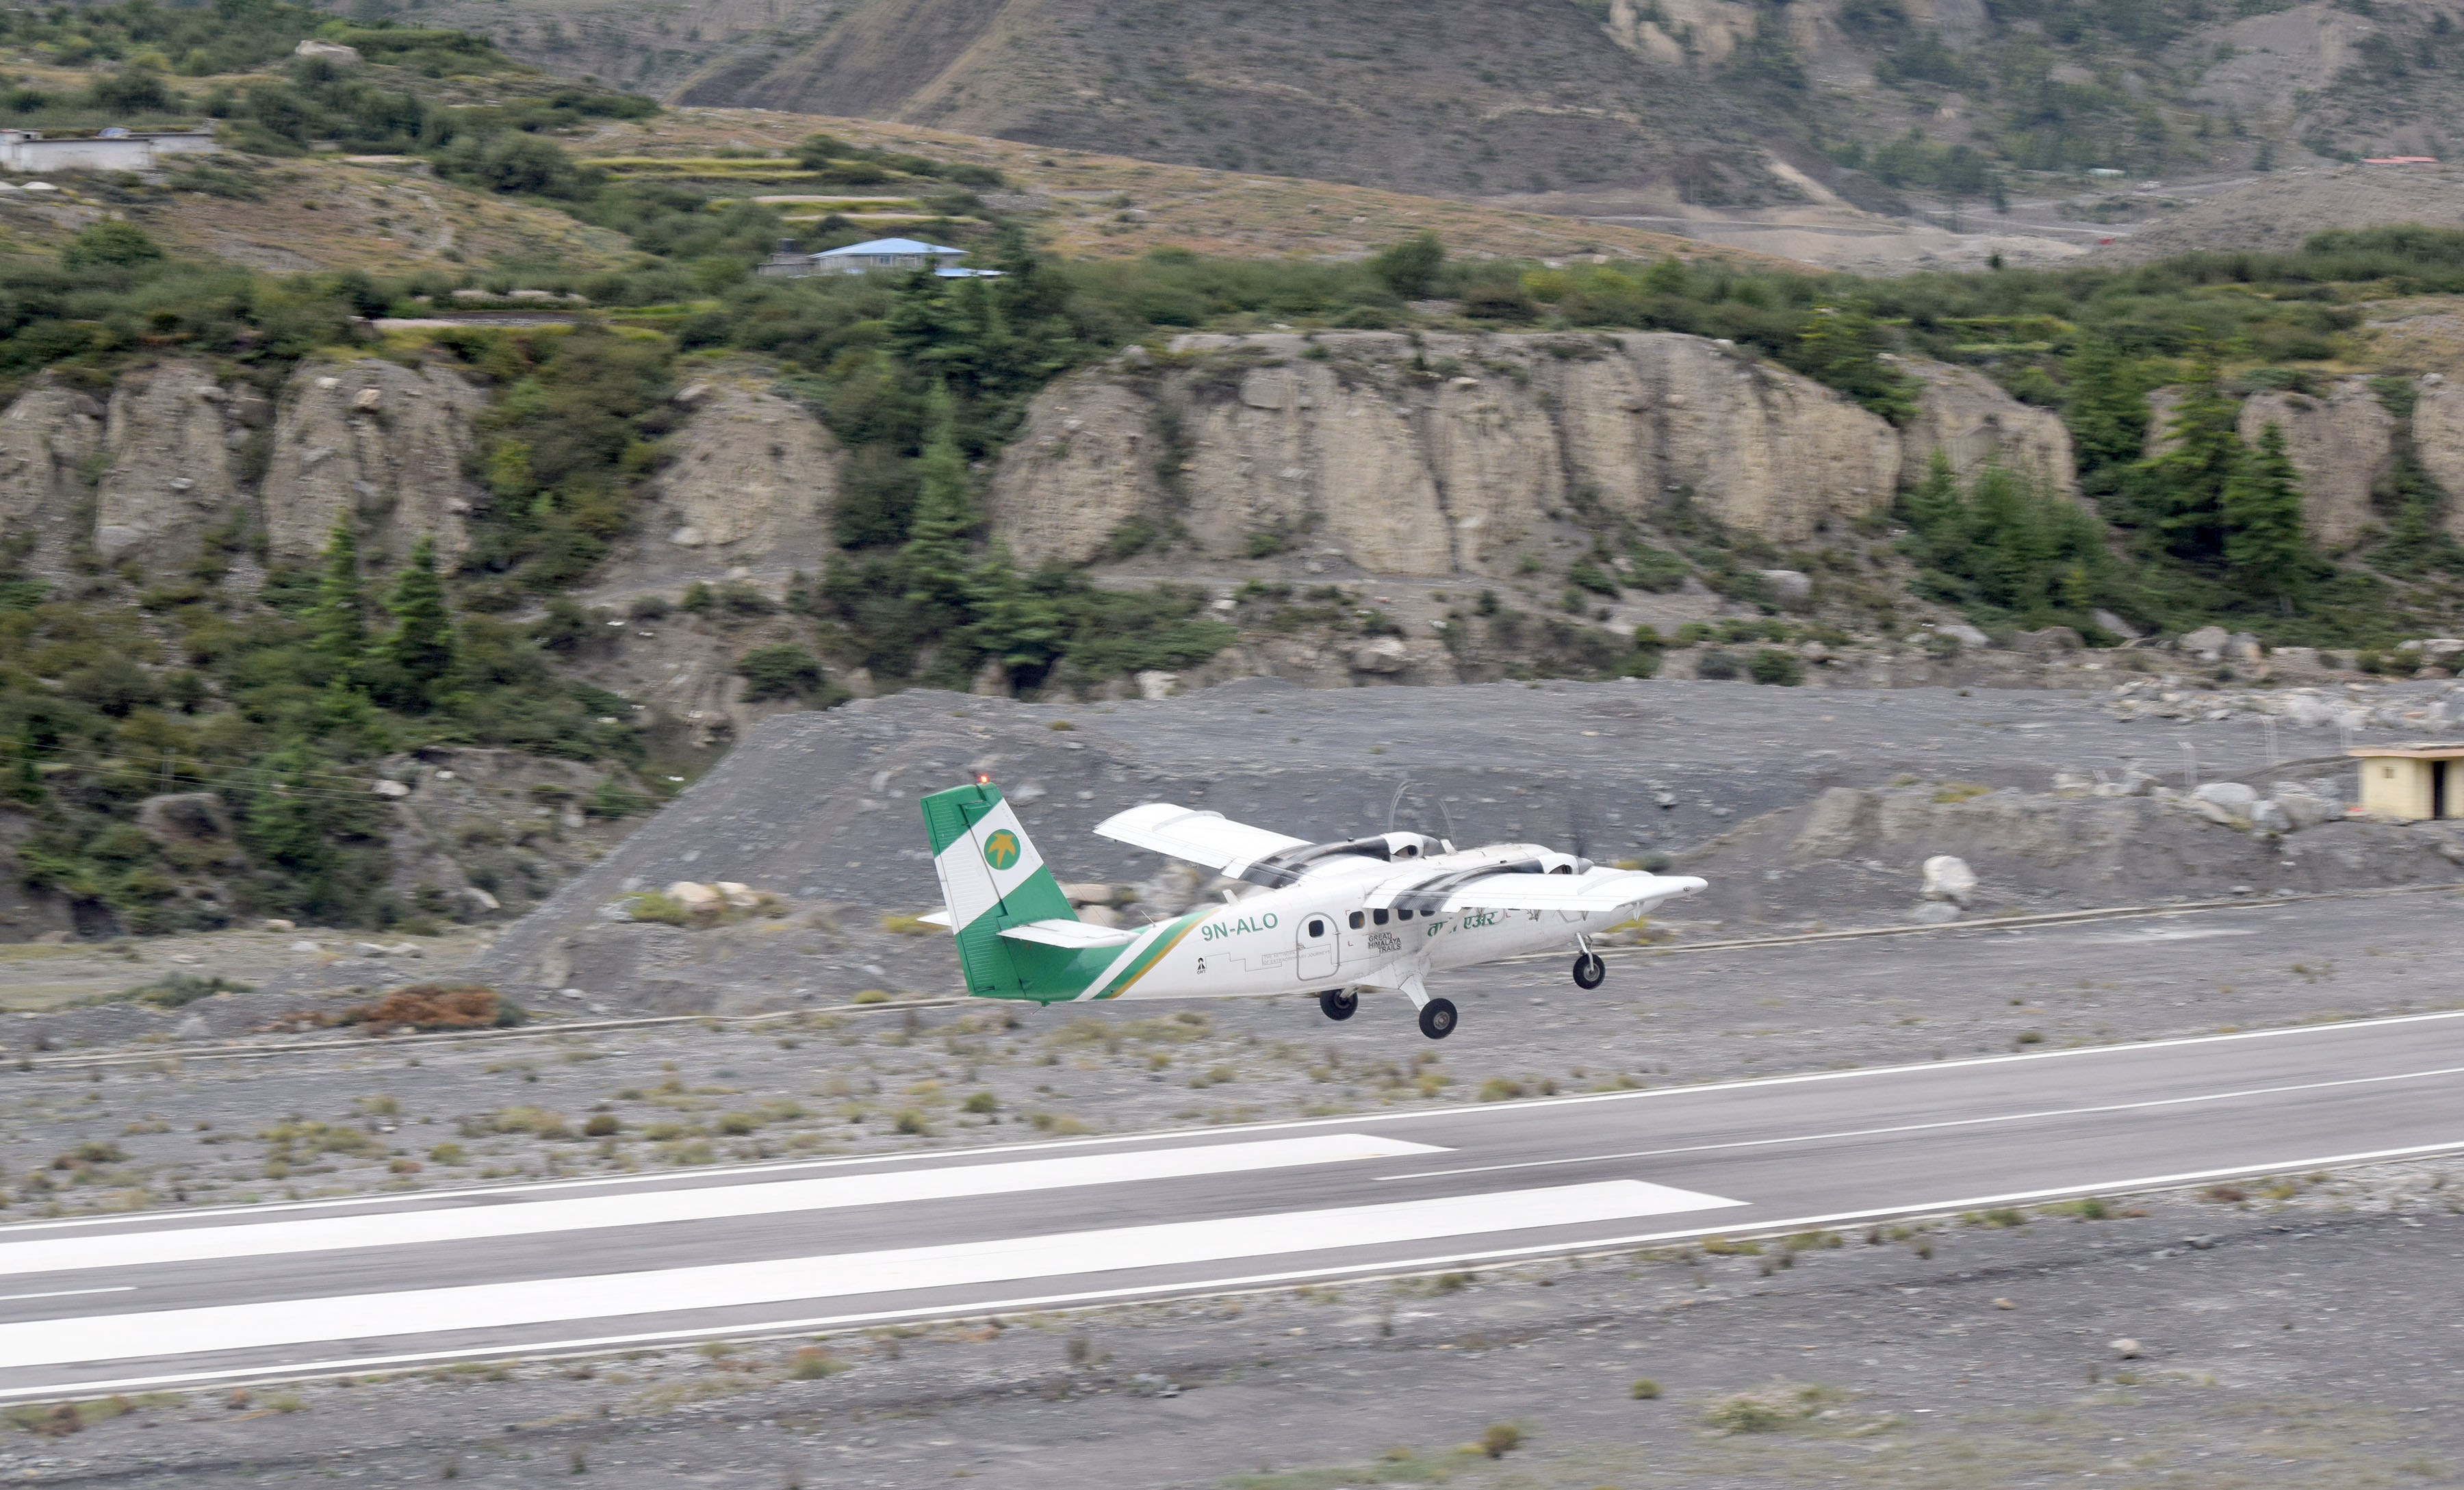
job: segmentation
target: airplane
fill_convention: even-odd
[[[1600,986],[1607,969],[1587,936],[1670,898],[1700,892],[1705,880],[1595,866],[1588,860],[1530,844],[1502,844],[1458,851],[1450,842],[1406,831],[1316,844],[1165,802],[1132,807],[1094,826],[1098,835],[1203,866],[1259,888],[1142,928],[1109,928],[1082,922],[998,787],[980,774],[971,783],[926,795],[919,801],[947,909],[920,918],[954,931],[968,996],[1039,1002],[1269,996],[1313,989],[1328,1019],[1352,1019],[1362,990],[1397,991],[1411,999],[1425,1037],[1444,1040],[1458,1023],[1455,1004],[1425,990],[1428,974],[1573,945],[1573,981],[1586,991]]]

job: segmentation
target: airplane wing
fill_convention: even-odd
[[[1000,933],[1002,937],[1070,950],[1085,950],[1127,945],[1139,934],[1137,930],[1098,927],[1072,919],[1056,918],[1022,924],[1002,930]]]
[[[1705,888],[1706,881],[1691,876],[1665,876],[1609,868],[1595,868],[1579,875],[1540,874],[1508,870],[1482,873],[1441,885],[1383,887],[1368,898],[1370,906],[1385,903],[1414,909],[1425,914],[1449,914],[1465,909],[1531,910],[1605,913]]]
[[[1095,834],[1219,871],[1309,844],[1307,841],[1235,822],[1215,812],[1194,810],[1168,803],[1147,803],[1116,814],[1094,826]]]

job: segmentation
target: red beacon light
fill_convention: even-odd
[[[990,783],[990,776],[986,773],[979,772],[974,775],[974,782],[979,785],[986,785]]]

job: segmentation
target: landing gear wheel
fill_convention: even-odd
[[[1587,990],[1596,989],[1605,980],[1606,971],[1604,960],[1595,953],[1586,951],[1574,959],[1572,971],[1573,981],[1580,988]]]
[[[1340,1021],[1349,1019],[1357,1012],[1358,998],[1356,994],[1343,991],[1322,992],[1317,998],[1324,1016],[1331,1020]]]
[[[1455,1029],[1458,1017],[1456,1008],[1449,999],[1436,997],[1428,1000],[1419,1011],[1419,1022],[1421,1032],[1430,1040],[1443,1040]]]

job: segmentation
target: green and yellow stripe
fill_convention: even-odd
[[[1129,990],[1210,914],[1211,910],[1199,910],[1183,916],[1157,934],[1143,950],[1135,953],[1111,984],[1086,996],[1089,999],[1099,1000],[1118,997]]]

